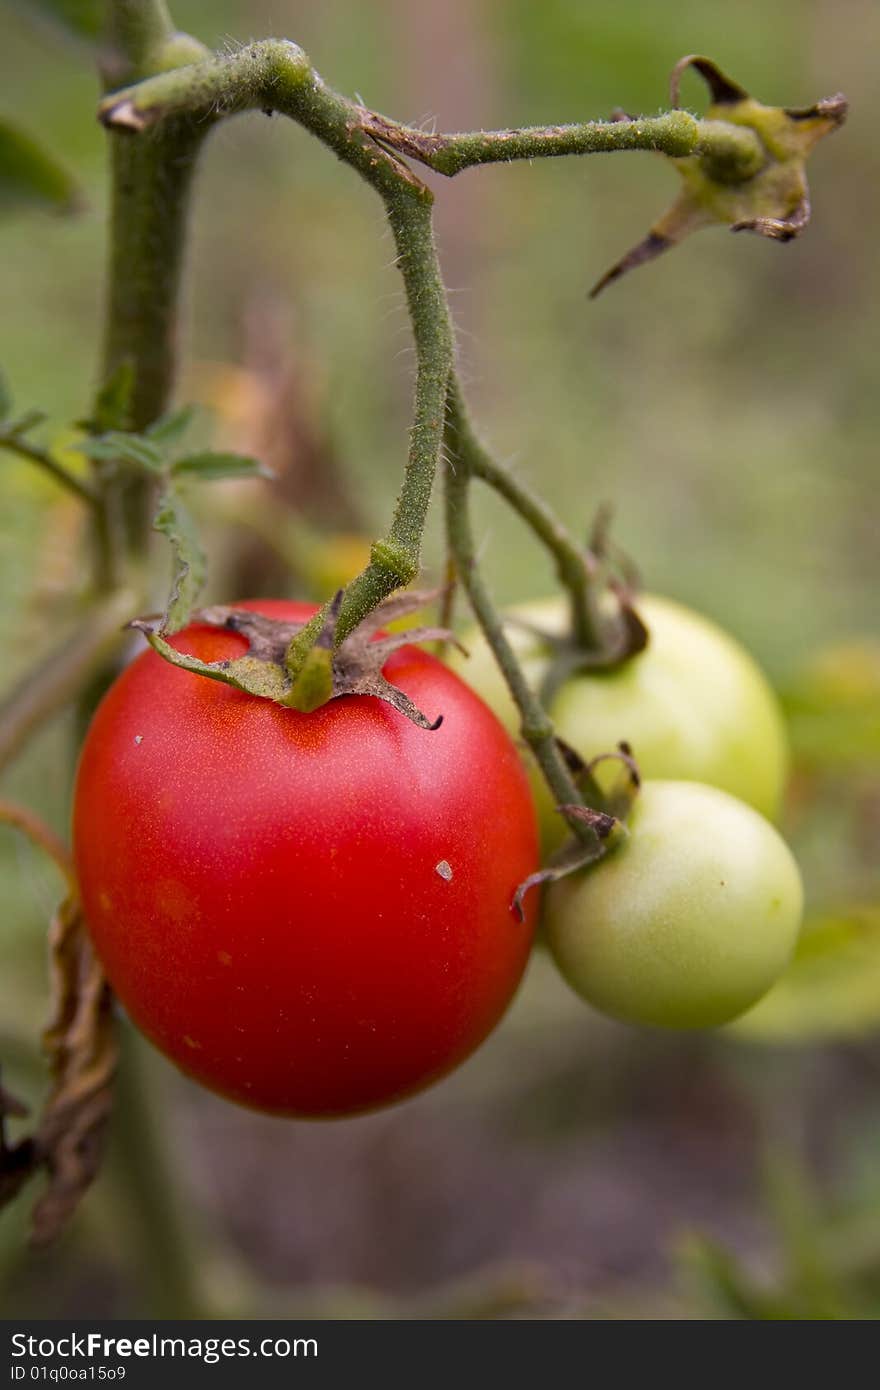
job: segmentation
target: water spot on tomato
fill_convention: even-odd
[[[134,743],[139,746],[142,742],[144,737],[142,734],[134,735]]]
[[[203,1045],[188,1035],[184,1035],[184,1044],[191,1049],[196,1050],[201,1050],[202,1046]]]
[[[435,867],[435,871],[444,881],[448,882],[452,880],[453,876],[453,871],[447,860],[441,860]]]

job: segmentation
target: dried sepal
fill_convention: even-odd
[[[750,97],[740,85],[725,75],[709,58],[690,54],[674,66],[670,82],[672,106],[678,107],[680,79],[687,67],[696,70],[708,85],[711,102],[703,125],[716,137],[694,154],[671,158],[684,183],[678,198],[652,227],[646,237],[605,273],[592,288],[589,296],[594,299],[603,289],[629,271],[677,245],[693,232],[713,225],[726,225],[734,231],[746,230],[784,243],[799,235],[809,223],[811,209],[805,169],[806,160],[818,140],[843,124],[849,106],[841,93],[802,109],[765,106]],[[733,138],[737,128],[751,131],[755,139],[752,152],[723,137],[725,124]]]
[[[154,649],[173,665],[280,704],[308,712],[331,700],[346,695],[367,695],[384,700],[417,725],[430,731],[440,726],[442,715],[430,721],[406,694],[386,679],[382,668],[394,652],[409,644],[432,641],[456,641],[444,627],[420,627],[382,636],[376,635],[384,626],[418,611],[437,598],[440,591],[397,593],[373,610],[343,642],[336,646],[335,634],[342,592],[308,621],[287,621],[267,617],[249,610],[215,606],[196,611],[192,621],[237,633],[248,640],[248,653],[231,660],[208,662],[178,651],[167,642],[151,619],[137,619],[130,625],[143,633]]]
[[[626,741],[621,741],[614,750],[602,753],[585,762],[579,759],[574,750],[568,749],[573,756],[568,763],[578,789],[585,794],[592,794],[596,785],[595,772],[600,765],[610,762],[616,763],[618,767],[617,775],[609,786],[603,786],[600,794],[602,808],[622,822],[627,819],[641,787],[641,773],[631,747]],[[580,766],[574,765],[575,760],[580,761]]]
[[[554,882],[598,862],[626,836],[627,832],[622,822],[604,811],[598,811],[584,805],[561,805],[556,809],[568,818],[574,818],[589,826],[593,833],[590,837],[573,836],[554,854],[543,868],[526,878],[518,887],[513,898],[512,909],[520,921],[524,920],[524,898],[531,889]]]
[[[597,514],[583,555],[585,582],[592,592],[592,609],[597,629],[595,643],[587,647],[572,630],[561,633],[547,631],[540,625],[513,613],[506,617],[506,622],[536,637],[551,655],[538,693],[543,704],[549,706],[561,686],[572,676],[582,673],[614,670],[644,651],[650,642],[649,629],[639,614],[637,604],[638,574],[629,557],[609,539],[610,509],[602,507]]]

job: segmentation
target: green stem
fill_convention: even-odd
[[[458,455],[471,475],[482,480],[510,504],[554,558],[559,578],[568,595],[572,618],[572,630],[578,645],[588,652],[600,651],[602,647],[602,630],[595,586],[591,582],[585,553],[543,500],[533,493],[488,453],[474,431],[457,381],[453,381],[450,391],[450,401],[456,423],[456,444]]]
[[[19,436],[8,434],[0,434],[0,449],[17,455],[35,464],[55,480],[93,508],[99,507],[101,498],[98,493],[84,481],[73,474],[55,460],[49,451],[33,444]]]
[[[558,805],[582,805],[583,798],[560,752],[551,719],[527,681],[507,637],[477,563],[469,512],[469,490],[471,478],[464,451],[460,449],[462,419],[455,394],[451,397],[446,436],[449,459],[446,470],[446,527],[448,544],[460,579],[488,645],[492,651],[520,713],[522,736],[531,748]],[[570,826],[579,839],[592,846],[598,846],[598,836],[591,826],[575,818],[569,818]]]
[[[100,58],[103,77],[107,89],[137,80],[159,70],[161,65],[156,57],[175,36],[176,30],[164,0],[112,0],[107,7],[107,15]]]
[[[447,134],[430,134],[397,123],[375,112],[360,107],[360,118],[366,129],[385,145],[417,160],[439,173],[452,177],[471,166],[535,158],[634,150],[652,150],[675,157],[693,153],[700,138],[701,122],[687,112],[674,110],[657,117],[502,130]],[[743,146],[749,144],[749,132],[744,132]]]
[[[170,149],[202,137],[218,120],[245,110],[278,111],[298,121],[355,169],[383,198],[395,239],[416,339],[417,367],[415,417],[404,481],[389,533],[374,545],[368,567],[347,587],[337,628],[339,642],[386,596],[415,577],[419,569],[421,540],[441,445],[443,408],[453,360],[453,337],[444,288],[438,267],[430,214],[432,196],[398,155],[409,155],[450,176],[473,164],[549,155],[644,149],[681,157],[718,144],[727,163],[738,148],[743,160],[753,160],[756,138],[751,131],[719,130],[677,109],[658,117],[531,129],[429,136],[401,125],[344,98],[327,88],[296,44],[266,39],[230,55],[160,74],[105,98],[100,109],[101,120],[123,138],[136,133],[139,145],[150,137],[167,139]],[[576,633],[588,647],[599,643],[598,624],[588,586],[575,580],[575,571],[582,567],[554,533],[551,540],[572,599]],[[502,483],[496,471],[490,481],[511,500],[523,497],[512,483]],[[524,502],[520,509],[550,535],[540,510]],[[143,246],[135,265],[145,263]]]
[[[398,251],[398,262],[404,281],[416,345],[417,369],[414,417],[404,480],[389,533],[372,547],[370,564],[346,589],[336,629],[336,642],[341,642],[373,608],[396,589],[411,582],[419,573],[421,542],[443,439],[446,396],[453,362],[453,339],[450,315],[435,246],[430,205],[414,199],[408,189],[397,197],[386,197],[386,207]]]
[[[134,430],[143,429],[166,410],[175,376],[181,274],[193,173],[205,131],[189,122],[170,122],[160,131],[136,142],[111,131],[111,206],[110,251],[102,376],[106,382],[124,362],[132,365],[134,386],[127,425]],[[173,70],[207,57],[207,50],[194,39],[176,32],[163,0],[111,0],[101,60],[105,88],[132,81],[166,69]],[[144,478],[122,470],[104,488],[106,509],[98,548],[108,550],[108,535],[122,555],[142,556],[148,540],[152,489]],[[104,564],[102,577],[106,584],[121,564],[118,553],[113,563]]]
[[[104,123],[137,132],[180,114],[208,123],[247,109],[277,110],[294,117],[333,146],[319,127],[328,121],[339,133],[338,118],[342,116],[342,159],[355,145],[372,153],[372,164],[378,178],[384,170],[400,179],[416,182],[411,171],[394,156],[406,155],[449,177],[473,165],[541,157],[643,150],[679,157],[695,154],[718,157],[730,173],[738,163],[749,177],[760,154],[760,141],[753,130],[725,122],[700,120],[678,108],[657,116],[556,126],[449,134],[428,134],[406,126],[327,89],[298,45],[283,40],[269,39],[247,45],[237,53],[159,75],[105,99],[99,112]],[[361,169],[372,183],[369,169]]]

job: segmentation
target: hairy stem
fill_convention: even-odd
[[[169,401],[175,373],[180,282],[193,173],[205,131],[187,122],[171,122],[160,131],[136,143],[111,131],[111,226],[102,379],[107,380],[124,362],[132,365],[134,386],[127,427],[139,431],[162,414]],[[195,40],[176,31],[163,0],[111,0],[100,58],[105,90],[164,70],[184,67],[208,56],[206,48]],[[109,538],[119,552],[136,556],[143,553],[149,532],[152,487],[144,478],[122,472],[104,487],[106,505],[99,545],[106,554]],[[120,561],[104,565],[99,577],[109,584]]]
[[[591,583],[585,553],[545,502],[512,476],[506,468],[492,457],[477,437],[466,409],[458,382],[454,381],[450,389],[450,407],[455,423],[457,456],[472,477],[479,478],[509,503],[554,558],[559,578],[568,595],[572,618],[572,631],[579,645],[586,651],[600,651],[602,643],[601,626],[595,589]]]
[[[365,108],[360,108],[362,124],[383,144],[419,161],[439,173],[451,178],[470,166],[534,158],[633,150],[652,150],[675,156],[690,155],[697,147],[701,123],[687,112],[676,110],[657,117],[453,134],[432,134],[399,124]],[[745,146],[750,132],[745,132]]]
[[[392,524],[387,536],[373,545],[369,567],[347,587],[337,626],[335,642],[340,643],[375,606],[400,586],[410,583],[419,573],[421,542],[443,438],[446,396],[453,362],[453,341],[451,321],[435,247],[430,204],[414,200],[408,190],[397,198],[386,198],[386,205],[398,252],[398,264],[404,280],[416,346],[417,372],[414,415],[407,465]]]
[[[502,621],[494,606],[477,564],[469,511],[469,490],[471,479],[465,451],[460,450],[462,420],[454,395],[451,400],[446,435],[449,458],[446,470],[446,526],[449,549],[477,620],[501,670],[521,717],[521,732],[536,758],[558,805],[582,805],[582,796],[560,752],[551,719],[527,681],[505,634]],[[593,827],[574,817],[567,817],[574,833],[588,845],[598,845],[598,835]]]
[[[136,134],[138,145],[152,137],[187,152],[187,139],[201,140],[213,123],[244,110],[278,111],[296,120],[353,167],[383,198],[395,239],[416,339],[417,367],[415,415],[404,482],[388,534],[374,545],[369,565],[346,589],[336,635],[340,642],[381,600],[418,573],[421,540],[441,443],[443,407],[453,359],[452,332],[444,288],[438,267],[430,216],[431,194],[399,156],[410,156],[449,176],[470,165],[539,156],[644,149],[681,157],[718,146],[725,163],[753,163],[757,139],[751,131],[702,122],[677,109],[655,117],[505,131],[429,135],[399,124],[329,90],[297,45],[276,39],[249,44],[237,53],[160,74],[106,97],[100,109],[101,120],[122,138]],[[513,501],[553,548],[572,601],[576,632],[587,647],[598,645],[597,620],[588,586],[581,581],[582,564],[535,504],[524,501],[522,490],[488,466],[486,481]],[[465,437],[463,447],[477,449],[476,442]]]

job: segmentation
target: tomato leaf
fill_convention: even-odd
[[[22,206],[36,206],[59,212],[71,212],[78,206],[78,196],[75,182],[64,167],[60,164],[33,139],[5,119],[0,119],[0,212]]]
[[[180,439],[190,427],[196,415],[196,407],[187,405],[167,413],[151,424],[145,431],[146,436],[154,442],[166,448]]]
[[[204,584],[206,576],[206,559],[199,542],[194,519],[177,489],[169,488],[161,495],[153,526],[171,542],[173,559],[173,575],[171,591],[160,631],[173,633],[187,624],[196,599]]]
[[[276,476],[257,460],[251,457],[234,453],[203,451],[176,460],[171,470],[175,476],[187,475],[204,480],[215,480],[258,477],[271,478]]]
[[[125,462],[155,474],[160,474],[164,471],[165,465],[162,449],[142,435],[112,430],[97,437],[84,440],[75,446],[78,451],[95,461]]]
[[[782,1044],[859,1037],[880,1028],[880,905],[862,905],[807,921],[792,963],[783,977],[754,1008],[726,1028],[729,1036],[748,1042]]]

